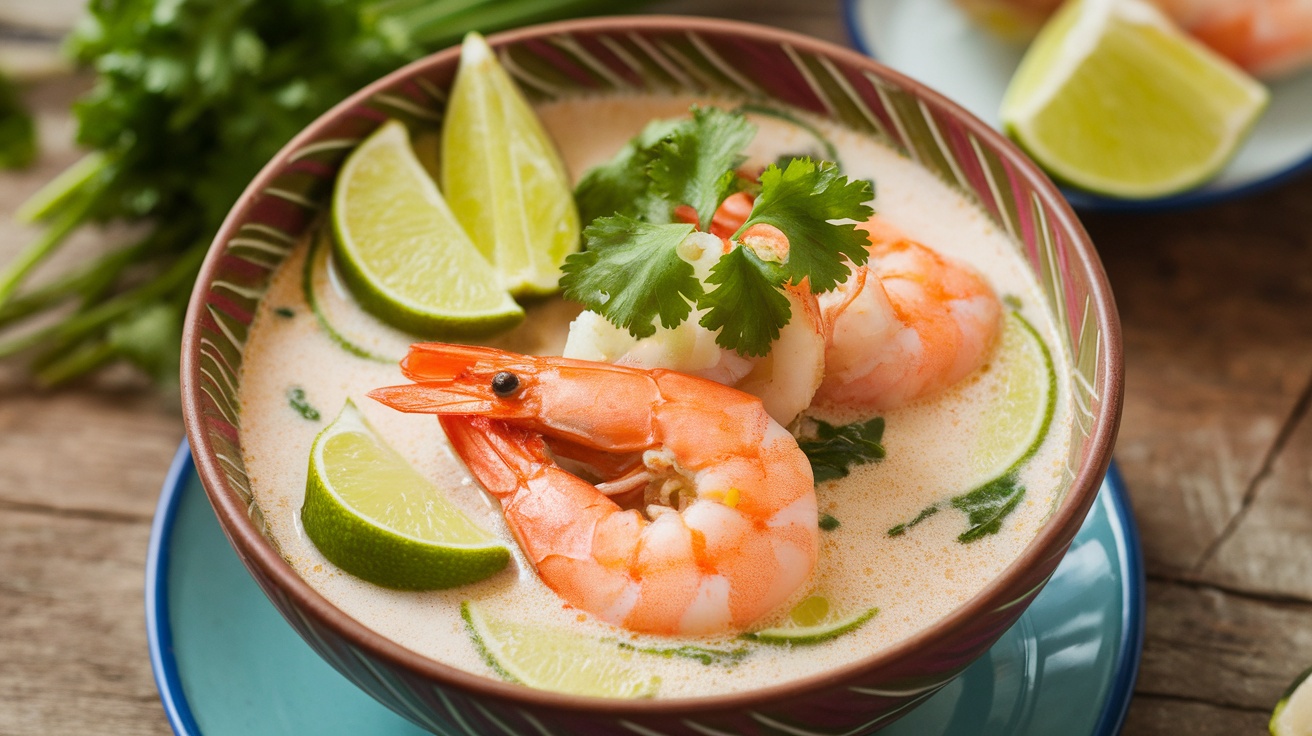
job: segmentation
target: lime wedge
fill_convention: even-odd
[[[1226,60],[1179,30],[1156,8],[1142,0],[1071,0],[1047,23],[1026,54],[1004,97],[1001,114],[1005,130],[1054,176],[1091,191],[1129,199],[1162,196],[1195,186],[1216,174],[1233,155],[1268,102],[1267,89]]]
[[[1307,736],[1312,733],[1312,667],[1299,675],[1281,697],[1274,710],[1269,723],[1269,730],[1272,736]]]
[[[413,152],[404,125],[390,120],[361,144],[346,161],[336,180],[332,204],[336,264],[340,266],[343,279],[363,308],[393,326],[424,337],[452,337],[486,335],[514,325],[522,319],[523,311],[502,287],[499,275],[469,240]]]
[[[562,260],[578,248],[580,228],[569,179],[558,154],[529,105],[482,37],[472,32],[465,37],[459,66],[447,110],[442,142],[441,180],[451,208],[478,248],[502,275],[504,286],[517,296],[556,292]]]
[[[795,606],[786,625],[744,634],[743,638],[764,643],[778,645],[807,645],[820,643],[857,629],[876,615],[879,609],[874,608],[843,616],[833,616],[827,599],[822,595],[812,595]]]
[[[348,401],[337,418],[317,436],[311,449],[305,499],[300,515],[307,535],[327,558],[345,571],[370,582],[390,588],[420,590],[454,587],[486,578],[506,567],[510,552],[491,535],[477,527],[395,451],[381,441],[352,402]]]
[[[579,695],[614,698],[640,698],[654,695],[659,685],[659,678],[642,672],[629,664],[633,658],[633,653],[602,641],[579,636],[576,631],[533,626],[490,615],[475,603],[465,602],[462,606],[462,614],[474,643],[490,667],[505,679],[541,689]]]
[[[990,371],[997,371],[1000,389],[985,412],[976,443],[971,449],[970,460],[972,476],[984,482],[1017,469],[1037,451],[1047,434],[1056,406],[1057,381],[1054,363],[1047,346],[1033,326],[1013,310],[1005,319],[1002,334],[990,366]]]

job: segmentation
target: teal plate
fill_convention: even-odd
[[[146,573],[146,617],[152,665],[167,717],[180,736],[257,736],[287,734],[402,736],[425,733],[361,692],[314,653],[287,624],[249,576],[224,537],[198,479],[186,442],[178,451],[163,488],[153,524]],[[1144,576],[1138,539],[1127,498],[1114,465],[1089,515],[1051,581],[1015,625],[980,660],[911,713],[879,733],[883,736],[965,736],[1110,735],[1119,732],[1132,692],[1142,645]]]

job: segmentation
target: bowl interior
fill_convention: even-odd
[[[513,32],[489,39],[507,68],[533,102],[583,95],[690,92],[794,107],[883,140],[966,194],[1015,241],[1020,254],[1037,276],[1070,362],[1075,417],[1065,480],[1067,495],[1026,555],[1059,556],[1085,516],[1110,457],[1120,403],[1120,332],[1102,270],[1080,225],[1050,182],[1009,143],[940,95],[855,53],[788,33],[723,21],[629,17],[576,22]],[[238,390],[247,332],[274,270],[327,207],[335,172],[351,148],[388,118],[399,118],[413,126],[440,126],[444,102],[459,60],[454,48],[406,67],[340,104],[292,141],[265,169],[238,202],[212,248],[193,296],[184,345],[184,393],[189,435],[205,485],[228,536],[249,567],[262,567],[292,595],[328,607],[282,561],[253,496],[242,461]],[[1024,572],[1024,558],[982,594],[997,603],[1043,583]]]

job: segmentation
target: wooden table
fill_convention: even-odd
[[[1176,214],[1091,216],[1084,219],[1104,258],[1124,323],[1127,370],[1125,413],[1116,455],[1133,498],[1148,569],[1147,643],[1125,734],[1259,734],[1282,688],[1312,660],[1312,248],[1312,177],[1305,176],[1274,190],[1228,204]],[[143,574],[150,523],[160,484],[182,432],[175,394],[162,394],[119,371],[57,393],[34,392],[11,366],[0,369],[0,734],[168,734],[148,662],[143,617]],[[61,74],[31,84],[28,95],[39,116],[45,154],[30,172],[0,174],[0,260],[5,260],[33,235],[10,215],[25,196],[74,158],[68,104],[87,81]],[[841,43],[846,41],[837,3],[678,0],[655,4],[656,10],[729,16],[789,27]],[[56,28],[76,16],[76,0],[22,1],[0,11],[0,17]],[[112,234],[83,234],[68,255],[86,254],[113,241]]]

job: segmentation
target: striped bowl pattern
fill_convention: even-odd
[[[390,116],[418,125],[438,124],[459,58],[454,48],[410,65],[349,98],[289,143],[243,194],[215,241],[191,300],[183,351],[184,400],[188,434],[202,479],[229,541],[268,596],[307,642],[338,670],[399,714],[438,734],[563,736],[567,734],[853,736],[877,730],[948,683],[1013,624],[1049,578],[1081,524],[1108,464],[1120,411],[1122,374],[1119,325],[1104,276],[1084,231],[1051,183],[1014,147],[940,95],[855,53],[794,34],[743,24],[702,19],[625,17],[570,22],[515,31],[489,39],[507,68],[532,100],[543,101],[580,94],[694,92],[798,108],[882,139],[973,198],[1015,241],[1021,255],[1035,271],[1058,324],[1074,377],[1075,417],[1064,499],[1020,561],[960,611],[904,643],[834,673],[745,694],[672,701],[609,701],[545,693],[460,672],[402,649],[347,618],[310,589],[282,559],[252,496],[241,457],[238,383],[248,328],[273,271],[326,207],[336,169],[355,144]]]

